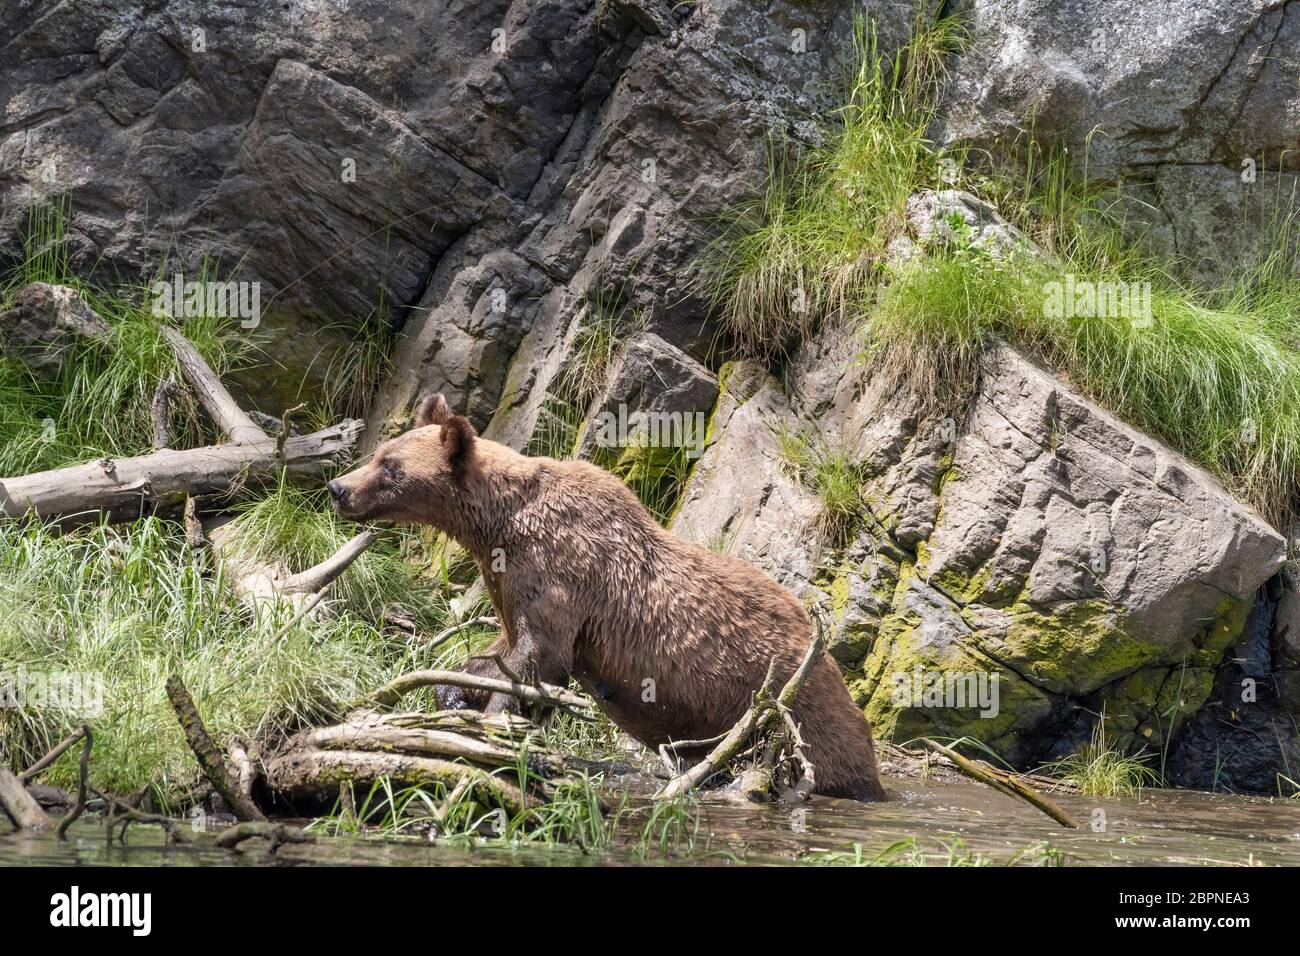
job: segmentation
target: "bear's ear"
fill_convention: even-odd
[[[426,398],[421,405],[415,419],[415,427],[421,427],[433,424],[442,425],[452,416],[449,407],[441,392]]]
[[[476,432],[470,421],[463,415],[451,415],[441,426],[441,440],[447,452],[448,460],[453,470],[461,468],[468,459],[476,438]]]

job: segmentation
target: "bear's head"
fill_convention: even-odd
[[[357,521],[387,521],[428,524],[447,530],[457,522],[458,511],[464,508],[464,483],[475,452],[476,432],[466,417],[451,413],[443,396],[439,393],[423,401],[412,429],[380,446],[370,461],[327,484],[335,507],[343,517]]]

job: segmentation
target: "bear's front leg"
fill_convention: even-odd
[[[468,709],[483,710],[487,706],[491,696],[490,692],[471,688],[456,687],[448,685],[438,685],[434,691],[439,709],[450,710]],[[502,678],[500,669],[492,658],[499,655],[505,660],[510,648],[508,638],[503,634],[487,649],[480,654],[473,657],[460,670],[465,673],[483,677]]]
[[[515,676],[527,684],[546,683],[563,686],[567,683],[571,666],[573,639],[567,628],[542,628],[540,615],[518,615],[510,632],[511,638],[502,653],[497,646],[504,642],[500,640],[480,658],[497,672],[491,675],[508,679]],[[483,711],[490,716],[504,711],[519,712],[521,703],[515,696],[503,693],[493,693]],[[503,673],[495,660],[487,659],[498,653],[511,674]]]

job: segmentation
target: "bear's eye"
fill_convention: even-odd
[[[394,462],[390,460],[384,460],[381,465],[382,469],[391,480],[399,480],[402,476],[402,472],[399,466]]]

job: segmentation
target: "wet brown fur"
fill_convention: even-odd
[[[708,739],[726,731],[748,707],[773,658],[778,688],[793,672],[811,640],[812,622],[796,598],[765,574],[741,560],[707,550],[663,530],[622,481],[590,463],[526,457],[498,443],[478,438],[467,419],[450,413],[440,395],[425,401],[414,429],[382,445],[371,461],[331,484],[341,513],[358,520],[388,520],[431,525],[453,536],[478,562],[503,628],[491,652],[500,653],[513,670],[560,685],[572,674],[618,726],[652,749],[667,741]],[[862,799],[883,799],[869,724],[852,701],[834,662],[824,655],[814,667],[794,709],[816,768],[817,792]],[[499,694],[489,699],[452,693],[448,699],[497,711],[513,702]],[[499,677],[494,662],[476,659],[467,670]]]

